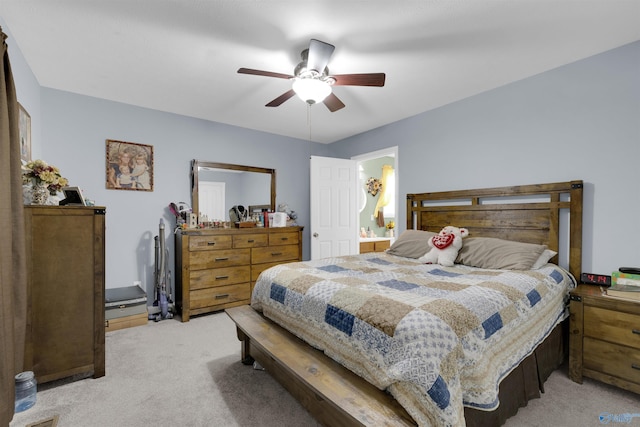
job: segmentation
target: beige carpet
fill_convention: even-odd
[[[15,416],[9,427],[23,427],[58,414],[58,427],[219,426],[223,427],[270,426],[319,426],[300,405],[266,372],[240,364],[240,346],[233,323],[223,312],[194,318],[186,324],[174,319],[106,333],[106,376],[98,379],[91,378],[39,385],[36,406]],[[629,424],[617,422],[612,418],[608,425],[640,426],[640,396],[588,380],[581,386],[567,379],[566,368],[553,373],[546,385],[546,392],[541,399],[533,400],[507,423],[506,427],[535,426],[601,426],[599,415],[606,412],[613,415],[638,414]]]

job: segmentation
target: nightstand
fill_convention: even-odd
[[[603,295],[600,287],[591,285],[580,285],[571,293],[570,312],[570,329],[569,374],[570,379],[581,384],[583,377],[589,377],[640,394],[640,301],[628,300]]]

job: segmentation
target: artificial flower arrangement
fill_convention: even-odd
[[[393,221],[389,221],[386,225],[386,229],[391,230],[395,228],[395,222]]]
[[[378,192],[382,190],[382,183],[379,179],[372,177],[370,177],[366,182],[366,186],[368,190],[368,193],[375,197],[376,196]]]
[[[64,187],[68,186],[68,180],[61,175],[60,170],[56,167],[48,164],[42,160],[35,160],[22,165],[23,175],[23,184],[29,184],[36,185],[41,184],[46,186],[51,195],[55,195]]]

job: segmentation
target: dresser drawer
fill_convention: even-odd
[[[269,243],[269,239],[267,234],[261,233],[263,234],[253,234],[241,235],[233,236],[233,247],[236,248],[266,247]]]
[[[250,263],[251,249],[229,249],[231,250],[207,251],[203,251],[192,253],[189,262],[189,267],[190,271],[226,267],[241,265],[247,265]]]
[[[247,300],[247,304],[250,297],[250,283],[246,283],[196,290],[191,291],[190,296],[190,310],[197,310],[206,307],[212,307],[218,305],[222,305],[238,301]]]
[[[611,343],[587,337],[585,337],[584,342],[583,363],[585,368],[617,377],[640,385],[640,351],[637,349]]]
[[[222,249],[230,249],[233,247],[232,242],[233,244],[232,236],[228,235],[207,235],[205,236],[190,236],[188,245],[189,247],[189,251],[206,251]]]
[[[294,260],[284,261],[267,263],[257,264],[253,264],[251,268],[251,282],[255,282],[260,274],[265,270],[271,267],[281,264],[299,261],[296,259]]]
[[[298,245],[299,241],[299,232],[283,232],[281,233],[271,233],[269,236],[269,246],[286,245]]]
[[[249,264],[244,266],[198,270],[190,272],[190,289],[195,290],[241,283],[250,281],[250,268]]]
[[[251,254],[252,264],[258,264],[268,262],[279,262],[298,259],[299,249],[299,245],[287,245],[285,246],[279,246],[263,248],[255,248],[251,249]]]
[[[593,338],[627,346],[640,350],[640,315],[591,306],[584,306],[584,335]]]

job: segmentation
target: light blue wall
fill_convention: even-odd
[[[640,266],[639,233],[636,228],[640,210],[640,41],[589,58],[371,131],[331,145],[332,156],[348,157],[385,148],[392,143],[398,146],[398,166],[399,194],[563,181],[581,179],[585,181],[583,227],[583,271],[608,274],[622,266]],[[400,202],[398,218],[405,218],[406,206]]]
[[[298,213],[298,223],[304,227],[303,258],[309,259],[309,160],[311,155],[329,156],[328,146],[198,119],[176,115],[42,87],[38,84],[4,21],[0,17],[0,24],[9,37],[7,41],[19,102],[23,104],[32,117],[32,157],[43,159],[59,168],[72,185],[81,187],[86,197],[107,208],[106,225],[106,287],[130,286],[135,280],[141,280],[148,291],[153,290],[154,238],[159,232],[159,222],[162,218],[170,231],[176,221],[167,208],[170,202],[190,201],[190,162],[195,158],[206,161],[239,164],[276,169],[277,204],[285,202]],[[105,189],[106,139],[112,139],[154,146],[154,192],[114,190]],[[173,273],[173,235],[167,231],[167,245],[171,255],[170,269]]]
[[[327,154],[327,146],[197,119],[165,113],[99,99],[43,88],[42,93],[43,129],[46,136],[42,150],[43,158],[59,167],[72,184],[80,186],[87,197],[107,207],[106,272],[107,287],[128,286],[135,280],[142,280],[150,290],[153,286],[154,236],[158,234],[158,225],[161,218],[172,227],[176,222],[167,207],[170,202],[190,202],[190,162],[195,158],[208,161],[239,164],[276,169],[277,183],[277,203],[285,202],[300,214],[301,224],[305,226],[304,258],[308,259],[309,177],[309,156]],[[154,147],[154,192],[111,190],[105,188],[105,139],[113,139],[150,145]],[[167,246],[173,256],[173,236],[168,233]]]
[[[607,274],[623,265],[640,266],[634,226],[640,212],[640,76],[640,41],[329,145],[323,145],[39,87],[3,20],[0,24],[10,37],[8,42],[19,100],[32,115],[34,158],[42,158],[60,167],[71,183],[82,187],[88,197],[107,207],[107,287],[125,286],[142,279],[148,288],[152,286],[153,238],[158,232],[158,220],[174,221],[166,208],[170,202],[189,201],[189,166],[191,158],[277,169],[278,203],[287,202],[299,215],[299,223],[305,226],[304,259],[309,257],[309,155],[346,158],[398,145],[397,168],[400,200],[405,193],[563,181],[577,179],[585,180],[583,270]],[[153,145],[155,160],[155,187],[153,192],[105,190],[105,139],[114,139]],[[405,217],[405,205],[399,202],[398,218]],[[398,221],[398,233],[404,229],[403,221]],[[173,240],[168,238],[169,247],[173,252]]]
[[[29,114],[32,120],[32,152],[33,156],[39,156],[39,152],[41,137],[40,129],[41,115],[40,86],[31,69],[25,60],[19,46],[13,38],[9,28],[0,15],[0,26],[2,30],[8,37],[6,41],[15,85],[18,98],[18,102],[22,105]]]

